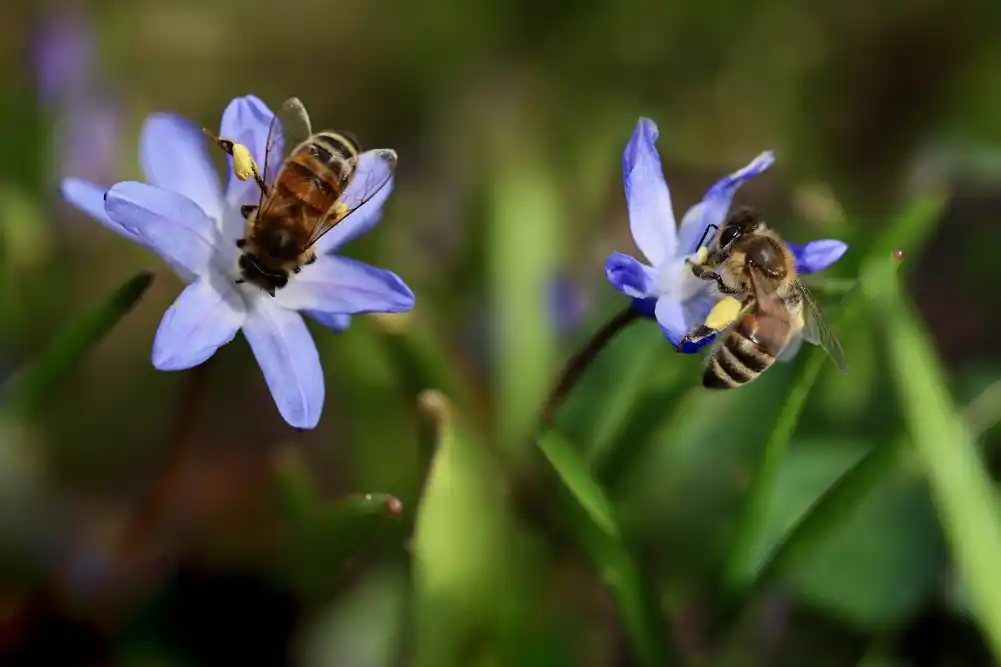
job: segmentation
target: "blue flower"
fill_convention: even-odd
[[[700,202],[688,210],[677,230],[669,192],[655,145],[658,134],[656,123],[641,117],[622,157],[623,175],[632,236],[650,264],[646,264],[629,255],[614,251],[605,262],[606,275],[612,286],[633,299],[634,306],[644,315],[656,319],[667,339],[676,347],[689,331],[703,322],[721,296],[713,283],[695,277],[685,259],[695,259],[701,246],[706,246],[713,239],[711,225],[719,226],[727,216],[734,194],[744,182],[768,168],[775,159],[770,151],[762,153],[746,166],[715,183]],[[800,246],[790,243],[800,273],[807,274],[822,270],[837,261],[847,249],[847,244],[837,240],[818,240]],[[683,352],[695,352],[713,339],[709,337],[696,344],[686,343]]]
[[[32,37],[32,62],[39,99],[54,118],[52,145],[57,148],[54,158],[60,174],[84,175],[99,180],[110,177],[117,163],[120,144],[121,102],[117,95],[105,90],[97,80],[95,67],[96,37],[90,24],[79,10],[65,9],[45,14]]]
[[[252,349],[283,418],[296,428],[312,428],[318,423],[324,400],[324,380],[317,349],[299,311],[336,330],[347,326],[350,314],[407,311],[414,305],[414,295],[397,275],[332,253],[376,224],[393,185],[391,180],[379,193],[328,233],[316,244],[317,260],[295,275],[273,297],[249,283],[238,284],[236,239],[242,237],[245,223],[239,206],[258,202],[259,194],[253,181],[240,181],[230,172],[224,191],[207,153],[207,143],[199,130],[178,116],[157,113],[147,120],[141,136],[140,160],[149,183],[121,182],[107,190],[73,178],[63,181],[63,196],[112,230],[159,254],[189,284],[164,315],[153,343],[152,363],[159,370],[183,370],[199,365],[242,330]],[[248,96],[232,101],[223,114],[219,135],[244,144],[262,166],[271,112],[257,97]],[[383,161],[363,152],[354,183],[364,184],[368,172],[387,168]]]

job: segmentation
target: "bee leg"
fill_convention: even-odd
[[[697,343],[704,339],[717,333],[717,331],[705,325],[699,325],[690,331],[675,347],[676,352],[682,352],[686,343]]]
[[[293,273],[296,274],[300,273],[302,269],[302,267],[301,266],[297,266],[293,268]]]
[[[246,244],[246,240],[245,238],[241,238],[236,240],[236,247],[240,249],[244,248]]]
[[[246,282],[246,280],[242,278],[239,278],[234,281],[235,284],[241,284]]]
[[[304,265],[308,265],[313,264],[316,260],[317,258],[315,254],[312,254],[304,263]]]
[[[738,288],[732,288],[726,285],[721,276],[715,272],[702,270],[700,266],[699,268],[701,272],[695,274],[700,278],[704,280],[710,280],[715,281],[719,292],[723,294],[740,294],[741,290]]]
[[[240,210],[241,214],[244,219],[248,219],[253,212],[257,210],[257,205],[246,204],[241,206]]]

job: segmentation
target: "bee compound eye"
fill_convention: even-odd
[[[738,236],[739,228],[735,225],[728,225],[721,231],[719,243],[720,247],[724,247],[728,245]]]

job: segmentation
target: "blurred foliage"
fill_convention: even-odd
[[[0,428],[0,665],[435,665],[618,666],[645,664],[910,667],[993,664],[1000,645],[996,484],[1001,472],[1001,359],[994,337],[1001,195],[1001,4],[985,1],[797,4],[779,0],[523,2],[321,2],[9,1],[0,8],[0,259],[0,358],[6,401]],[[58,180],[71,175],[105,184],[140,177],[136,137],[146,114],[171,110],[213,128],[229,99],[252,92],[272,106],[299,95],[316,124],[352,131],[366,147],[391,146],[401,155],[396,187],[382,222],[346,253],[397,272],[417,293],[417,308],[403,317],[358,316],[342,335],[311,325],[326,370],[327,400],[319,429],[297,434],[281,421],[243,338],[223,347],[199,374],[155,372],[149,360],[153,333],[182,284],[164,263],[59,201]],[[828,286],[848,286],[899,247],[907,256],[897,275],[863,287],[855,314],[834,315],[844,289],[817,290],[850,360],[844,377],[814,349],[738,391],[711,396],[697,386],[699,358],[675,354],[651,321],[633,323],[607,346],[569,394],[551,429],[534,442],[537,412],[565,361],[625,304],[602,275],[609,251],[633,252],[621,183],[620,154],[640,114],[658,121],[661,155],[678,216],[719,177],[769,147],[779,162],[739,192],[794,242],[831,236],[849,242],[848,254],[821,277]],[[551,312],[551,280],[575,284],[586,306],[570,326]]]

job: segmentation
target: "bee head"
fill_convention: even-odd
[[[742,239],[750,235],[763,226],[763,220],[757,212],[749,207],[741,207],[734,210],[728,217],[719,230],[715,244],[714,253],[724,259],[728,257],[735,245]]]
[[[245,251],[239,258],[238,263],[243,279],[236,282],[246,281],[260,287],[274,298],[276,290],[286,285],[288,281],[288,274],[285,270],[271,271],[264,268],[254,254]]]

